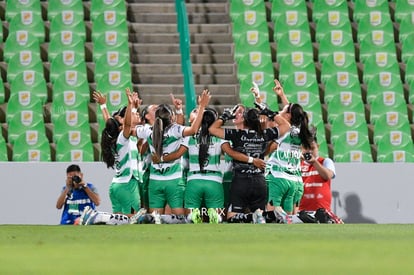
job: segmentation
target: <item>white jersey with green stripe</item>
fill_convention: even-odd
[[[300,176],[301,170],[300,172],[301,150],[301,139],[297,136],[292,136],[289,130],[289,132],[279,139],[275,140],[278,145],[276,150],[270,154],[267,163],[268,170],[276,177],[280,177],[290,179],[293,177]]]
[[[182,178],[182,170],[181,159],[178,159],[171,162],[159,163],[160,164],[151,163],[151,166],[156,173],[150,173],[150,179],[161,180],[169,180],[173,179]],[[173,124],[169,127],[168,127],[164,133],[163,142],[163,154],[168,154],[174,152],[179,148],[182,143],[183,137],[183,133],[185,126],[180,125],[176,124]],[[137,126],[136,131],[138,138],[146,139],[149,145],[151,153],[155,153],[155,149],[153,144],[152,133],[152,128],[144,126]]]
[[[116,173],[112,181],[114,183],[128,183],[133,175],[139,181],[139,177],[138,164],[139,154],[137,146],[137,140],[135,137],[125,138],[122,131],[118,137],[116,146],[117,150],[117,154],[115,157],[115,169]]]
[[[189,172],[187,180],[198,179],[209,180],[218,182],[222,183],[223,172],[220,165],[221,161],[221,157],[222,151],[221,147],[223,143],[228,142],[228,141],[215,137],[210,138],[212,139],[207,152],[208,156],[206,160],[203,164],[204,172],[203,174],[200,173],[199,154],[199,146],[197,136],[193,136],[186,139],[186,146],[188,147],[189,159]]]

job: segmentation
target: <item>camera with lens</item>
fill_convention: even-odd
[[[78,176],[76,175],[72,177],[72,182],[78,184],[83,180]]]
[[[309,160],[312,158],[312,154],[309,152],[307,152],[303,154],[304,159],[308,161]]]

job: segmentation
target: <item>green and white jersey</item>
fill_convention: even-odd
[[[137,139],[133,137],[127,138],[124,137],[123,132],[121,132],[118,137],[116,146],[117,150],[117,154],[115,158],[115,169],[116,173],[112,181],[114,183],[128,183],[133,175],[138,181],[139,179],[138,164],[139,154],[137,146]]]
[[[301,157],[302,153],[301,148],[301,141],[298,135],[293,136],[290,131],[279,139],[275,140],[278,145],[277,150],[276,150],[270,154],[267,163],[268,168],[271,173],[276,177],[290,179],[294,179],[299,176],[301,172],[300,167]]]
[[[197,136],[193,136],[187,139],[187,143],[189,158],[189,171],[187,180],[200,179],[205,180],[209,180],[217,182],[222,183],[223,176],[223,172],[220,166],[220,163],[222,151],[221,147],[224,142],[229,142],[216,137],[211,137],[211,142],[208,149],[208,157],[203,165],[204,169],[203,173],[200,172],[199,157],[199,145],[197,140]]]
[[[182,178],[182,172],[181,159],[178,159],[171,162],[155,164],[151,162],[151,168],[150,179],[159,180],[171,180],[175,179]],[[185,126],[180,125],[176,124],[173,124],[169,127],[168,127],[164,133],[163,142],[163,154],[168,154],[174,152],[178,149],[182,142],[183,137],[183,133]],[[149,145],[151,153],[155,153],[155,149],[153,144],[152,133],[152,128],[144,126],[137,126],[136,131],[138,138],[146,139]]]

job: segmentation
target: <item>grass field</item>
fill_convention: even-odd
[[[0,274],[285,274],[414,274],[414,225],[367,225],[348,224],[342,225],[314,224],[295,224],[291,225],[271,224],[262,225],[252,224],[194,224],[188,225],[75,226],[0,225]]]

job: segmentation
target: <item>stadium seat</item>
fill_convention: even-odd
[[[313,58],[313,54],[308,53],[304,53],[300,51],[298,52],[292,52],[286,56],[281,60],[279,60],[279,67],[278,80],[283,83],[287,78],[289,76],[294,74],[295,72],[300,71],[306,72],[308,74],[316,74],[315,64]]]
[[[414,32],[409,34],[408,34],[405,39],[401,42],[402,46],[401,47],[401,58],[402,62],[407,63],[409,59],[413,56],[414,56],[414,53],[412,49],[414,48]]]
[[[21,91],[17,93],[12,95],[11,95],[7,103],[6,112],[6,118],[7,122],[12,120],[15,115],[20,114],[20,112],[29,110],[35,112],[33,113],[38,113],[43,114],[43,106],[41,100],[30,92],[28,91]]]
[[[329,11],[320,18],[316,24],[315,34],[315,38],[316,42],[320,42],[323,37],[327,34],[333,31],[338,31],[339,30],[345,33],[352,34],[352,26],[349,17],[348,13],[344,13],[336,11]]]
[[[350,92],[354,94],[362,95],[361,92],[361,88],[359,80],[357,76],[351,75],[347,72],[341,72],[336,74],[336,76],[332,77],[325,83],[324,96],[324,102],[329,103],[333,97],[341,92]]]
[[[98,16],[106,11],[111,10],[109,11],[114,11],[118,14],[125,16],[127,11],[126,4],[124,0],[115,0],[111,1],[103,0],[91,0],[90,3],[90,17],[91,21],[95,21],[95,20]]]
[[[277,44],[277,49],[276,53],[277,61],[280,62],[284,57],[288,56],[292,52],[301,51],[305,53],[313,54],[313,48],[311,40],[310,33],[308,32],[293,30],[284,33]]]
[[[7,66],[7,80],[11,85],[18,74],[24,71],[33,71],[38,73],[44,75],[43,63],[39,55],[34,54],[30,51],[21,51],[20,53],[13,56],[10,60]]]
[[[83,97],[89,101],[90,99],[90,93],[89,84],[85,75],[81,74],[75,70],[67,70],[62,74],[58,76],[53,84],[53,93],[63,91],[76,91],[77,96],[79,95]]]
[[[401,19],[398,30],[399,31],[398,34],[399,42],[401,42],[401,43],[406,39],[408,35],[414,32],[414,11],[412,14],[410,11],[410,14]],[[402,0],[404,1],[406,0]]]
[[[391,33],[385,32],[381,30],[375,30],[371,32],[371,35],[367,35],[360,41],[359,54],[359,60],[364,63],[367,58],[377,52],[384,52],[388,53],[389,57],[394,56],[396,59],[396,48],[394,40],[394,35]]]
[[[360,150],[352,150],[350,151],[345,152],[342,154],[336,154],[334,160],[335,162],[350,163],[372,163],[373,161],[371,152]]]
[[[401,113],[397,111],[388,111],[379,115],[375,122],[373,132],[373,141],[376,145],[380,139],[386,134],[392,131],[398,130],[399,131],[406,132],[407,134],[411,134],[411,129],[409,121],[406,113]]]
[[[131,79],[123,75],[118,71],[111,71],[96,82],[96,91],[100,91],[107,95],[107,108],[110,114],[122,107],[126,106],[128,102],[125,93],[125,88],[131,88],[132,84]]]
[[[40,55],[40,47],[39,40],[33,35],[28,31],[24,30],[20,30],[13,33],[9,33],[9,34],[4,44],[3,55],[4,60],[7,64],[15,54],[21,53],[19,52],[23,51],[31,51],[33,55]]]
[[[323,63],[326,57],[327,57],[334,52],[339,52],[339,51],[347,53],[355,56],[355,51],[354,42],[352,36],[352,34],[345,32],[341,30],[333,30],[326,34],[320,41],[318,51],[318,59],[320,63]]]
[[[18,138],[20,134],[28,130],[35,130],[41,133],[45,133],[45,125],[42,113],[35,112],[31,110],[25,110],[17,114],[10,120],[8,122],[7,135],[8,133],[8,141],[10,144],[14,144],[14,141]]]
[[[315,23],[319,23],[319,21],[324,15],[329,13],[330,12],[335,12],[345,14],[348,16],[348,5],[347,0],[333,0],[329,1],[323,0],[314,0],[313,3],[313,9],[312,18]]]
[[[364,131],[351,130],[347,130],[338,137],[333,145],[333,156],[335,161],[344,160],[342,161],[352,162],[349,160],[358,160],[358,156],[353,154],[352,155],[348,154],[352,151],[360,151],[362,155],[366,155],[365,160],[370,155],[372,161],[371,148],[369,141],[368,136]]]
[[[413,2],[410,0],[394,0],[395,4],[394,14],[394,18],[396,22],[401,24],[401,23],[405,18],[410,17],[411,17],[413,12],[414,12],[414,2]]]
[[[93,44],[93,61],[96,62],[103,55],[108,51],[119,51],[120,54],[128,56],[130,55],[128,38],[123,36],[118,36],[117,32],[111,31],[107,31],[102,35],[96,39],[96,40]]]
[[[271,110],[277,111],[279,110],[278,99],[274,92],[273,93],[273,88],[275,85],[273,81],[274,76],[270,74],[265,74],[260,77],[257,76],[261,74],[256,74],[253,72],[251,77],[259,80],[259,81],[255,81],[259,86],[261,102],[266,103]],[[239,95],[241,103],[248,107],[254,107],[254,103],[255,99],[250,89],[252,87],[252,83],[251,79],[247,78],[242,81],[241,80]],[[261,81],[258,79],[264,79],[264,81]]]
[[[289,11],[296,11],[300,14],[307,14],[307,8],[306,1],[300,0],[293,0],[289,1],[281,0],[272,0],[271,13],[271,21],[276,22],[279,16]]]
[[[389,13],[389,11],[388,0],[377,0],[373,1],[361,0],[353,0],[354,4],[353,13],[353,19],[355,22],[359,22],[361,18],[365,16],[367,14],[372,11],[376,11],[384,13]]]
[[[336,77],[338,73],[342,73],[347,72],[349,75],[358,77],[358,69],[353,54],[345,52],[339,51],[335,51],[327,56],[322,64],[321,71],[321,83],[325,83],[332,77]]]
[[[307,91],[300,91],[295,94],[289,93],[287,96],[289,102],[297,103],[301,105],[306,112],[311,111],[315,114],[322,114],[322,107],[319,99],[319,95],[311,93]]]
[[[60,75],[69,70],[76,71],[81,75],[87,76],[87,66],[84,57],[80,54],[75,51],[71,50],[64,50],[56,56],[50,65],[50,69],[49,78],[52,85],[54,82]]]
[[[391,152],[400,151],[405,151],[405,154],[414,154],[414,147],[413,140],[411,135],[401,131],[391,131],[385,135],[378,141],[377,146],[377,161],[381,162],[385,157],[387,155]]]
[[[57,1],[53,2],[53,4],[48,5],[47,10],[47,17],[49,21],[52,21],[56,15],[58,15],[64,12],[65,11],[71,11],[75,14],[81,16],[83,19],[84,15],[84,10],[82,1],[74,0],[66,0],[64,1]]]
[[[385,92],[394,92],[401,95],[404,95],[404,90],[400,75],[398,74],[392,74],[388,72],[382,72],[373,77],[370,81],[367,86],[366,93],[366,100],[369,105],[372,102],[376,96]]]
[[[237,76],[240,81],[246,78],[250,78],[253,72],[257,72],[260,71],[266,74],[274,74],[274,70],[272,60],[270,53],[265,53],[258,51],[252,51],[247,54],[237,62]]]
[[[236,61],[239,61],[242,57],[246,55],[252,51],[260,51],[266,54],[271,54],[271,49],[268,34],[263,33],[256,30],[250,30],[245,33],[239,36],[238,40],[234,44],[235,48],[234,49],[234,57]]]
[[[38,38],[40,44],[41,43],[45,42],[45,31],[44,22],[41,16],[36,15],[36,13],[29,11],[23,11],[17,15],[10,21],[9,26],[9,33],[13,33],[22,30],[26,30]],[[12,1],[7,1],[10,2]]]
[[[83,14],[78,14],[71,10],[65,10],[60,13],[56,15],[50,23],[49,32],[49,39],[52,40],[56,36],[60,35],[64,31],[70,31],[75,34],[81,37],[86,42],[86,27]]]
[[[56,35],[50,42],[48,48],[48,60],[51,64],[55,57],[60,53],[65,50],[72,50],[76,52],[81,58],[85,58],[85,43],[83,39],[79,36],[75,34],[71,31],[61,31],[60,35]]]
[[[5,17],[6,21],[10,22],[15,16],[19,14],[23,11],[31,11],[36,17],[40,17],[42,16],[41,5],[40,0],[15,1],[7,0],[4,2],[6,3],[5,8]]]
[[[5,101],[5,96],[6,98],[5,92],[3,80],[0,76],[0,104],[3,104]]]
[[[47,162],[51,161],[51,154],[50,145],[48,140],[44,132],[39,132],[35,130],[27,130],[19,135],[15,141],[13,146],[12,157],[12,161],[31,162]]]
[[[235,18],[232,19],[232,36],[235,43],[238,41],[239,37],[243,35],[248,31],[254,30],[259,32],[266,36],[266,39],[269,40],[269,33],[268,24],[266,20],[266,16],[258,15],[256,11],[249,10]]]
[[[71,90],[65,90],[57,91],[54,94],[53,102],[51,104],[51,111],[50,109],[51,117],[51,121],[54,125],[59,118],[68,111],[75,111],[78,113],[77,117],[83,118],[88,117],[88,105],[89,101],[84,97],[79,95],[78,91],[75,89]],[[89,119],[86,120],[89,121]]]
[[[329,151],[327,142],[325,138],[325,136],[323,139],[319,139],[318,137],[319,151],[319,155],[324,156],[329,156]]]
[[[414,104],[414,81],[410,82],[412,83],[409,83],[408,101],[408,103]]]
[[[28,71],[23,71],[17,74],[14,80],[10,86],[10,95],[17,94],[24,91],[29,91],[32,95],[38,97],[41,101],[44,105],[48,100],[48,90],[46,81],[44,78],[43,74],[36,71],[30,70],[26,70]]]
[[[53,138],[54,142],[58,141],[62,135],[69,131],[73,131],[76,130],[90,135],[90,130],[89,117],[87,112],[67,109],[66,108],[65,112],[59,114],[55,119],[53,123]]]
[[[408,119],[407,112],[407,105],[404,98],[403,94],[393,91],[384,91],[377,94],[375,98],[371,101],[370,106],[370,121],[373,125],[378,118],[378,117],[388,111],[392,111],[399,112],[405,114]]]
[[[7,145],[5,140],[4,139],[2,135],[0,135],[0,162],[7,162],[8,160]]]
[[[84,159],[91,155],[94,156],[94,150],[93,145],[91,141],[90,132],[84,132],[77,130],[70,130],[62,135],[56,142],[56,161],[68,161],[63,158],[68,152],[72,152],[74,149],[76,153],[82,152],[83,158]]]
[[[310,28],[308,19],[306,13],[300,13],[296,11],[288,11],[285,13],[280,15],[277,20],[274,24],[274,41],[279,42],[282,36],[289,31],[294,30],[300,31],[306,33],[310,33]]]
[[[347,112],[353,112],[363,114],[365,113],[365,108],[360,94],[350,91],[341,91],[334,95],[327,105],[327,120],[331,125],[335,119],[342,113]]]
[[[377,162],[386,163],[413,163],[414,161],[414,155],[412,152],[408,152],[401,150],[395,150],[390,152],[386,152],[377,157]]]
[[[305,72],[301,72],[299,71],[294,73],[294,74],[290,76],[282,83],[285,91],[289,91],[287,93],[295,94],[298,92],[304,92],[306,91],[312,93],[316,95],[319,95],[319,86],[315,74],[308,74]]]
[[[59,155],[56,161],[67,162],[91,162],[95,161],[94,156],[94,152],[92,151],[91,150],[89,145],[85,150],[85,148],[79,149],[72,149],[62,155]]]
[[[235,0],[231,0],[229,6],[230,4],[229,14],[231,19],[233,20],[238,17],[245,15],[246,10],[247,11],[253,11],[257,13],[256,16],[258,17],[262,17],[266,18],[266,9],[265,4],[263,0],[239,1]]]
[[[332,123],[330,131],[330,139],[332,144],[334,145],[339,137],[344,136],[345,132],[350,131],[355,131],[359,133],[359,138],[360,136],[362,141],[365,136],[368,141],[368,129],[364,114],[354,112],[350,112],[346,111],[347,112],[340,113]]]
[[[364,83],[368,84],[375,76],[383,72],[388,72],[394,75],[400,74],[400,70],[398,62],[395,56],[391,55],[386,52],[375,52],[365,60],[363,64],[363,79]]]
[[[97,38],[103,34],[108,31],[116,32],[118,36],[121,36],[128,40],[129,31],[128,30],[128,23],[125,16],[118,14],[113,11],[105,11],[104,13],[99,15],[93,22],[92,27],[92,42],[96,42]]]
[[[393,23],[389,13],[382,13],[378,11],[372,11],[365,15],[361,18],[358,24],[357,33],[357,38],[360,43],[365,37],[365,36],[370,35],[373,31],[378,30],[386,32],[384,33],[394,34]]]

